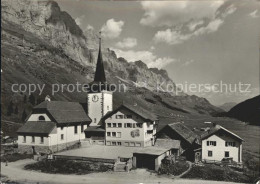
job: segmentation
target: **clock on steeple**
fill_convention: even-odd
[[[90,125],[91,126],[98,126],[101,119],[107,112],[112,110],[113,108],[112,104],[113,100],[113,96],[110,85],[107,84],[106,79],[103,61],[102,55],[101,44],[101,33],[100,31],[99,46],[98,58],[97,60],[96,69],[94,79],[94,81],[89,84],[88,88],[88,114],[92,121]]]

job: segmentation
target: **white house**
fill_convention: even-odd
[[[239,136],[219,125],[215,125],[213,128],[201,137],[202,143],[202,161],[220,161],[224,158],[232,158],[233,161],[240,163],[242,162],[242,145],[243,139],[239,137]]]
[[[105,139],[106,145],[110,145],[140,147],[152,146],[154,145],[156,130],[157,117],[150,112],[138,106],[127,104],[123,104],[113,111],[109,112],[103,119],[106,132]]]
[[[81,141],[79,140],[85,139],[85,135],[84,131],[87,127],[88,124],[90,124],[91,120],[80,103],[76,102],[54,101],[45,101],[34,107],[31,113],[28,117],[25,124],[17,131],[18,137],[18,148],[20,152],[25,152],[29,153],[36,152],[56,152],[67,148],[71,146]]]

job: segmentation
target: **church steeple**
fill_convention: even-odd
[[[96,70],[94,78],[94,82],[100,82],[102,83],[106,82],[106,78],[105,74],[103,61],[101,47],[101,31],[98,33],[100,34],[99,37],[99,51],[97,60],[96,69]]]

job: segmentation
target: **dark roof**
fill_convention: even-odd
[[[56,125],[54,122],[46,121],[29,121],[31,122],[26,122],[22,127],[18,129],[17,133],[34,134],[48,134],[53,130]]]
[[[97,62],[96,66],[96,70],[94,78],[95,83],[96,82],[106,82],[106,78],[105,74],[103,61],[101,47],[101,38],[99,38],[99,50]]]
[[[77,102],[76,102],[56,101],[45,101],[34,107],[34,110],[47,110],[52,117],[54,122],[61,123],[67,123],[86,122],[91,122],[91,120],[89,117],[81,104]]]
[[[154,146],[156,147],[160,147],[168,149],[180,149],[180,141],[178,140],[167,139],[163,139],[157,138]]]
[[[88,132],[105,132],[105,129],[101,128],[103,127],[97,126],[88,126],[86,130],[83,131]]]
[[[223,127],[219,125],[216,125],[213,127],[208,131],[201,135],[201,140],[205,139],[209,137],[210,137],[210,136],[222,131],[223,132],[224,132],[232,136],[232,137],[236,137],[235,138],[240,140],[243,141],[243,139],[237,135]]]
[[[191,144],[193,143],[196,138],[198,138],[198,135],[194,133],[194,132],[184,125],[184,123],[178,122],[174,123],[168,124],[168,128],[169,127],[177,133],[187,141]]]
[[[116,109],[107,113],[103,118],[103,120],[104,120],[111,116],[117,112],[121,109],[126,109],[139,116],[146,120],[153,121],[154,121],[158,120],[157,116],[149,111],[137,105],[135,106],[133,105],[123,104]]]

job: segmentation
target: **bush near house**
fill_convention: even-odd
[[[173,163],[171,163],[164,159],[163,161],[162,159],[162,163],[158,171],[159,174],[166,174],[179,175],[186,171],[189,167],[189,164],[185,161],[180,161]]]
[[[47,173],[51,173],[70,174],[87,174],[93,172],[104,172],[108,171],[113,170],[113,164],[106,164],[98,162],[79,161],[69,160],[44,160],[36,163],[30,164],[25,166],[26,171],[27,170],[35,170]]]
[[[232,169],[228,167],[223,167],[212,164],[207,164],[209,165],[197,166],[198,165],[193,166],[191,170],[181,178],[190,178],[195,179],[193,178],[207,180],[224,181],[239,182],[246,183],[250,183],[254,181],[254,178],[251,178],[247,176],[240,172],[235,171]]]

